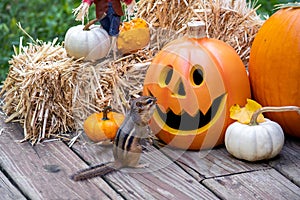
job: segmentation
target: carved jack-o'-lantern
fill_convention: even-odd
[[[144,94],[157,97],[157,107],[150,124],[152,130],[161,140],[174,147],[185,149],[196,149],[211,148],[224,142],[224,133],[227,126],[232,122],[229,117],[229,108],[234,104],[245,104],[246,99],[250,97],[250,90],[248,77],[244,66],[240,58],[233,48],[221,41],[215,39],[183,37],[172,42],[167,45],[156,55],[147,72],[144,84]]]

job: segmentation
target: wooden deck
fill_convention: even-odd
[[[71,148],[61,141],[47,142],[33,146],[26,142],[22,143],[16,141],[22,139],[22,128],[17,124],[5,124],[1,115],[0,126],[2,127],[0,135],[0,200],[17,199],[60,199],[151,199],[178,199],[182,200],[189,199],[282,199],[294,200],[300,199],[300,141],[288,138],[280,155],[273,160],[255,163],[244,162],[231,157],[223,146],[209,151],[191,151],[187,152],[165,148],[157,149],[151,145],[143,155],[141,162],[146,162],[151,165],[146,169],[126,169],[107,175],[105,179],[97,178],[82,182],[73,182],[69,177],[73,172],[91,165],[112,160],[111,146],[102,146],[90,144],[81,144],[77,143]]]

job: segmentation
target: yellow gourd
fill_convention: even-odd
[[[118,37],[117,44],[119,51],[123,54],[129,53],[141,49],[147,45],[149,43],[150,39],[150,32],[147,24],[146,21],[140,18],[136,18],[128,22],[124,22],[120,28],[120,33]]]

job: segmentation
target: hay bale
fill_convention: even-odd
[[[120,56],[116,61],[111,58],[107,58],[97,62],[84,62],[85,67],[83,67],[78,72],[76,84],[74,84],[73,114],[77,130],[82,129],[83,122],[89,115],[95,112],[102,112],[104,107],[110,105],[116,111],[126,114],[128,107],[129,98],[140,96],[143,88],[143,84],[146,72],[151,62],[155,55],[165,44],[180,36],[174,33],[174,31],[160,28],[157,29],[151,28],[151,35],[150,44],[143,49],[128,55]]]
[[[254,4],[248,3],[244,0],[236,0],[234,1],[222,0],[156,0],[140,0],[138,4],[138,9],[137,16],[142,18],[149,22],[153,27],[161,27],[174,30],[181,33],[186,34],[187,32],[187,22],[194,20],[200,20],[205,22],[206,26],[206,31],[207,37],[221,40],[232,46],[240,56],[246,67],[248,64],[249,54],[251,45],[256,34],[263,22],[256,13],[257,8]]]
[[[68,132],[74,128],[74,123],[72,110],[73,84],[76,79],[77,71],[80,69],[79,60],[74,60],[68,56],[64,48],[60,45],[56,43],[56,39],[52,42],[47,42],[36,41],[33,45],[32,43],[27,46],[22,46],[22,42],[20,43],[19,52],[15,51],[15,54],[9,62],[10,65],[9,72],[2,88],[1,93],[4,103],[2,109],[8,116],[5,122],[17,121],[23,124],[24,132],[24,140],[28,140],[34,144],[44,139],[49,138],[54,135],[57,137],[64,137],[64,134]]]

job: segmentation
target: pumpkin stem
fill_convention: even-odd
[[[90,21],[84,26],[83,30],[87,31],[88,29],[89,31],[89,27],[94,24],[98,21],[98,18],[96,18]]]
[[[99,21],[105,17],[106,16],[105,12],[101,18],[96,18],[90,21],[84,26],[83,30],[87,31],[88,29],[89,31],[89,27],[94,24],[98,21]]]
[[[188,37],[190,38],[194,38],[198,39],[201,38],[206,37],[206,31],[205,22],[203,21],[191,21],[189,22],[188,23]]]
[[[259,115],[265,112],[276,112],[293,111],[297,111],[299,115],[300,113],[300,107],[294,106],[284,106],[280,107],[263,107],[255,111],[252,116],[250,120],[250,121],[249,125],[258,125],[257,119]]]
[[[112,109],[111,106],[106,106],[103,111],[103,116],[102,120],[109,120],[108,116],[107,118],[108,111],[109,113]]]

